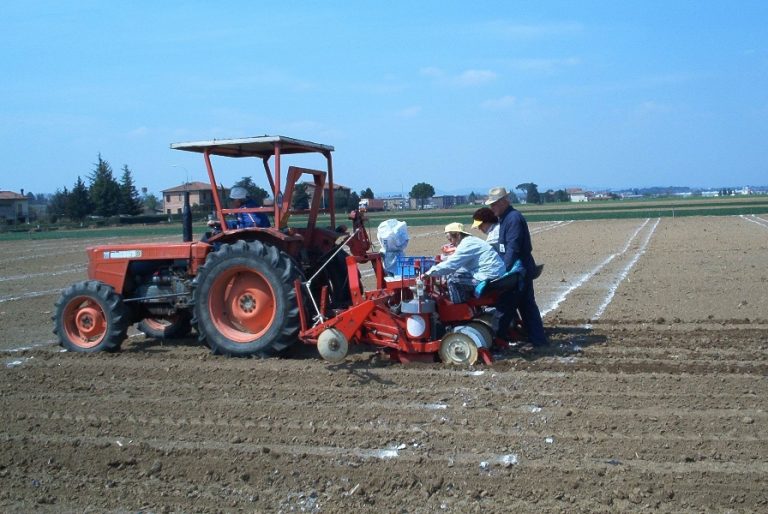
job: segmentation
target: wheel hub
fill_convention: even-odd
[[[100,335],[105,329],[105,322],[100,310],[92,307],[87,307],[78,311],[76,315],[75,324],[78,331],[85,340]]]
[[[217,277],[210,293],[209,306],[213,322],[219,331],[232,341],[243,343],[249,343],[269,330],[276,314],[277,302],[274,291],[266,277],[255,270],[239,267],[231,269]]]
[[[256,308],[256,301],[253,296],[249,294],[244,294],[246,295],[241,296],[239,300],[239,304],[240,308],[243,312],[252,313]]]

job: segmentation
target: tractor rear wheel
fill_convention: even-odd
[[[194,318],[201,340],[205,341],[214,353],[232,356],[249,356],[268,357],[283,351],[296,342],[299,328],[299,309],[293,282],[302,275],[290,257],[273,246],[256,241],[249,242],[239,241],[233,244],[224,244],[216,251],[208,255],[205,264],[200,268],[194,295]]]
[[[75,284],[64,290],[56,303],[54,319],[55,324],[54,333],[58,335],[60,345],[68,350],[82,352],[117,351],[125,338],[129,322],[129,313],[122,300],[112,287],[97,281],[83,281]]]
[[[180,311],[172,316],[161,318],[146,318],[138,323],[137,329],[143,333],[148,337],[156,339],[173,339],[186,337],[191,331],[191,314],[187,311]]]

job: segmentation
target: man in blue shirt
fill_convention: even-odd
[[[233,229],[238,229],[256,227],[260,227],[265,228],[270,226],[268,217],[262,213],[237,213],[236,220],[231,220],[227,222],[228,228]],[[233,202],[233,208],[252,208],[259,207],[258,203],[249,197],[246,189],[236,185],[230,192],[230,198]]]
[[[527,223],[522,214],[511,206],[506,189],[502,187],[491,188],[485,204],[489,206],[499,219],[499,252],[503,259],[507,272],[513,267],[516,261],[520,260],[526,273],[522,289],[513,288],[500,295],[497,305],[497,315],[494,321],[498,337],[506,339],[509,327],[515,315],[515,310],[519,309],[523,323],[528,333],[530,341],[533,345],[543,345],[548,343],[544,330],[540,312],[535,300],[533,281],[536,271],[536,264],[532,255],[532,243]]]

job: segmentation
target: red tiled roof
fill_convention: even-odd
[[[196,181],[187,183],[167,189],[160,191],[163,193],[181,192],[188,191],[209,191],[212,189],[210,183],[200,182]]]
[[[342,185],[338,183],[334,183],[334,189],[343,189],[352,190],[349,187]],[[314,182],[304,181],[305,182],[300,182],[314,189],[315,185]],[[324,190],[329,190],[329,186],[328,182],[324,182]]]
[[[25,196],[11,191],[0,191],[0,200],[25,200],[29,199]]]

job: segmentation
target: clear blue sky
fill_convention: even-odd
[[[0,133],[4,148],[0,169],[0,190],[46,193],[72,186],[79,174],[86,181],[100,152],[118,174],[124,163],[131,168],[137,186],[156,192],[189,180],[204,180],[202,157],[168,149],[171,142],[278,134],[334,145],[335,178],[344,185],[382,192],[409,191],[412,184],[425,180],[443,192],[535,181],[541,189],[567,187],[611,188],[675,185],[713,187],[768,184],[768,1],[762,1],[406,1],[187,1],[33,1],[1,3],[0,10]],[[220,179],[227,186],[249,171],[223,166]],[[253,179],[263,184],[261,171]]]

